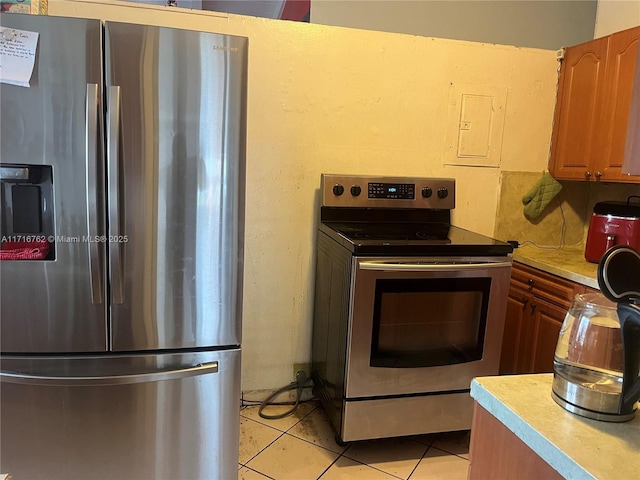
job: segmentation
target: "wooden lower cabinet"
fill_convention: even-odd
[[[534,299],[532,328],[533,328],[531,352],[528,364],[528,370],[533,373],[553,372],[553,359],[559,335],[567,310],[565,307],[559,307],[540,298]]]
[[[511,285],[509,291],[504,330],[500,366],[500,374],[511,374],[518,373],[523,370],[524,357],[525,355],[524,350],[531,350],[522,340],[525,335],[525,324],[529,322],[525,319],[528,313],[527,306],[532,297],[525,291],[515,286]]]
[[[507,479],[530,480],[549,480],[562,479],[563,477],[539,456],[502,423],[476,402],[474,402],[474,410],[471,434],[468,480]]]
[[[553,372],[553,357],[559,334],[566,313],[572,302],[575,294],[586,292],[586,287],[576,283],[518,263],[514,261],[508,300],[500,366],[500,374],[543,373]]]

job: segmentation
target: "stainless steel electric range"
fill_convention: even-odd
[[[451,225],[451,211],[455,206],[455,179],[332,175],[324,174],[321,179],[320,225],[318,229],[312,364],[314,390],[329,415],[339,442],[467,429],[471,428],[472,402],[469,392],[472,377],[498,374],[513,246]]]

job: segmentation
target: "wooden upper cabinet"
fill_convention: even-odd
[[[640,35],[640,26],[620,32],[567,48],[560,70],[558,94],[554,120],[550,166],[551,175],[559,179],[574,180],[625,182],[640,182],[640,177],[621,174],[634,75]]]
[[[588,179],[588,173],[598,155],[597,148],[597,138],[599,119],[599,113],[605,81],[605,62],[608,44],[608,36],[566,49],[560,72],[552,141],[552,150],[550,171],[554,177],[564,179]]]
[[[622,173],[622,166],[624,158],[625,143],[631,102],[636,63],[638,56],[638,47],[640,39],[640,27],[612,34],[609,43],[609,48],[607,57],[605,94],[603,101],[602,117],[605,125],[605,134],[603,140],[601,161],[596,170],[602,172],[604,181],[633,181],[640,182],[640,176],[632,177]]]

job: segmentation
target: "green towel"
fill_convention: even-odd
[[[530,219],[534,219],[538,217],[549,203],[562,189],[562,185],[553,178],[549,172],[544,172],[542,177],[527,194],[523,195],[522,202],[524,205],[524,215]]]

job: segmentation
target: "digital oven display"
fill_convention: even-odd
[[[368,183],[368,198],[373,199],[409,199],[411,200],[415,199],[415,184],[383,183]]]

